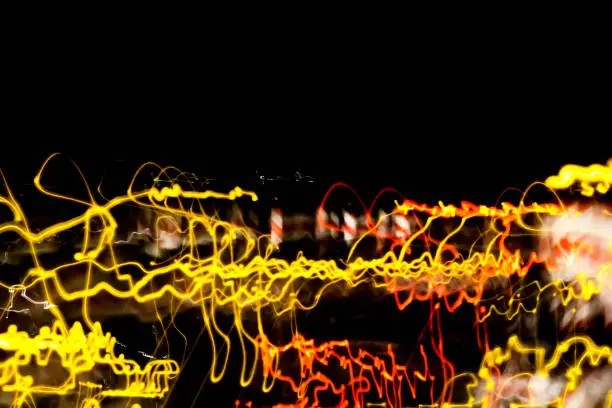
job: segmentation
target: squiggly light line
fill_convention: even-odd
[[[0,225],[0,233],[15,232],[29,243],[34,264],[19,288],[24,290],[37,286],[47,297],[47,305],[59,305],[63,302],[82,301],[82,318],[89,331],[86,335],[79,323],[68,330],[59,306],[48,309],[55,319],[52,328],[43,327],[39,335],[32,338],[12,327],[0,337],[0,347],[17,355],[4,361],[2,389],[20,396],[49,393],[61,394],[76,390],[76,374],[93,369],[98,364],[111,365],[114,373],[127,379],[128,387],[119,389],[100,388],[98,396],[150,397],[163,395],[168,389],[168,381],[178,374],[178,364],[171,360],[154,360],[141,369],[133,361],[114,356],[112,351],[113,339],[102,331],[100,324],[92,320],[89,300],[104,292],[118,299],[133,300],[140,304],[153,304],[156,314],[158,302],[179,300],[182,305],[201,307],[204,324],[212,345],[215,358],[211,368],[211,381],[219,381],[225,373],[230,351],[229,336],[220,329],[215,319],[216,309],[225,308],[233,312],[244,358],[240,381],[244,387],[253,381],[257,360],[248,368],[246,363],[247,347],[251,346],[264,365],[264,375],[289,381],[272,368],[279,363],[275,359],[280,351],[296,348],[301,354],[302,363],[317,353],[330,357],[329,347],[347,347],[347,343],[328,343],[318,348],[299,336],[288,346],[272,345],[265,336],[262,321],[262,311],[268,308],[281,315],[297,308],[310,309],[315,307],[325,290],[340,283],[353,287],[366,283],[393,293],[400,309],[417,300],[443,299],[449,311],[453,311],[464,302],[479,304],[487,282],[496,277],[524,276],[534,262],[540,262],[534,251],[526,258],[517,250],[512,251],[505,245],[513,223],[524,226],[522,217],[529,214],[558,216],[565,213],[564,206],[553,204],[513,205],[505,203],[499,208],[481,206],[465,202],[459,207],[441,204],[432,207],[407,200],[397,206],[398,212],[427,214],[427,219],[420,229],[405,240],[398,255],[392,252],[371,261],[358,258],[341,266],[332,261],[310,260],[301,256],[291,262],[272,258],[273,246],[269,245],[260,252],[260,243],[266,236],[253,239],[249,231],[183,205],[183,201],[214,199],[233,200],[245,196],[257,201],[257,194],[237,188],[227,193],[189,191],[177,184],[134,193],[132,181],[127,193],[99,205],[90,193],[90,201],[80,200],[49,191],[40,182],[47,160],[34,180],[35,186],[42,192],[52,197],[74,201],[87,206],[82,215],[59,223],[38,232],[31,231],[24,213],[8,188],[8,196],[0,199],[13,213],[13,221]],[[118,225],[110,210],[125,204],[131,204],[187,219],[188,228],[182,232],[188,235],[186,250],[169,262],[146,267],[136,262],[117,262],[112,250]],[[34,246],[64,231],[83,226],[83,249],[74,255],[74,261],[52,268],[44,268],[38,258]],[[465,260],[449,241],[471,218],[485,218],[498,221],[505,227],[483,252],[471,252]],[[69,369],[68,379],[60,386],[36,385],[32,378],[18,372],[26,364],[46,365],[54,352]],[[460,225],[435,244],[435,250],[429,250],[414,259],[408,259],[412,243],[425,236],[435,219],[460,218]],[[212,236],[213,256],[202,258],[198,255],[194,228],[202,226]],[[395,381],[408,377],[406,369],[401,369],[393,362],[390,372],[375,359],[373,366],[382,373],[386,387],[395,387]],[[86,271],[81,289],[67,289],[60,276],[61,272],[84,266]],[[257,333],[249,333],[242,324],[245,308],[255,309],[258,318]],[[301,282],[318,281],[320,285],[310,300],[304,300]],[[92,219],[98,219],[103,225],[97,244],[90,250]],[[232,242],[236,234],[245,237],[246,248],[240,256],[235,257]],[[397,391],[386,390],[388,403],[397,407],[401,399]],[[363,368],[362,355],[352,356],[347,357],[336,356],[342,365],[348,359]],[[103,250],[109,250],[112,258],[110,264],[98,259]],[[322,376],[308,368],[310,379],[326,382]],[[305,393],[294,382],[292,387],[304,402]],[[329,387],[346,401],[346,393],[327,383]],[[218,357],[219,342],[226,344],[224,357]],[[362,392],[353,391],[353,400],[363,402]],[[140,272],[137,277],[124,271],[130,267]],[[582,295],[597,288],[585,284]],[[452,261],[446,261],[443,256],[449,250],[453,255]],[[444,361],[442,346],[436,346],[440,359]],[[178,207],[168,204],[171,199],[179,200]],[[230,255],[230,262],[221,261],[224,255]],[[415,374],[419,378],[427,378],[427,373]],[[451,295],[458,295],[452,304],[449,299]]]
[[[546,186],[552,189],[559,190],[563,190],[569,188],[576,182],[580,182],[581,192],[584,196],[591,197],[596,190],[600,194],[604,194],[608,192],[612,183],[612,159],[610,159],[606,166],[598,164],[594,164],[586,167],[570,164],[563,167],[557,175],[549,177],[545,182]]]

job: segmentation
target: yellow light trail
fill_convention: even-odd
[[[90,201],[85,201],[49,191],[41,184],[41,176],[50,159],[49,157],[33,181],[40,192],[55,198],[74,201],[86,206],[83,214],[33,233],[20,206],[7,186],[7,195],[0,200],[13,214],[13,221],[0,224],[0,233],[16,233],[29,243],[34,265],[18,287],[0,282],[1,287],[15,291],[39,288],[47,303],[60,306],[47,310],[55,318],[51,327],[42,327],[38,335],[32,337],[13,326],[0,336],[0,349],[14,354],[2,362],[1,390],[14,394],[22,405],[33,395],[54,394],[63,395],[76,390],[78,375],[92,370],[99,365],[107,365],[128,383],[124,388],[102,388],[86,403],[96,405],[96,398],[113,397],[161,397],[168,391],[168,381],[180,373],[178,362],[158,358],[141,369],[135,362],[113,354],[114,339],[102,331],[101,323],[92,320],[90,299],[101,294],[157,306],[161,300],[199,307],[215,356],[211,369],[211,380],[216,383],[224,376],[230,352],[229,336],[217,324],[215,314],[221,308],[233,313],[243,355],[240,383],[245,387],[253,381],[258,361],[247,367],[247,348],[259,355],[261,350],[275,350],[277,346],[261,341],[266,338],[262,321],[264,308],[280,316],[296,309],[313,309],[327,288],[340,284],[350,287],[367,284],[396,294],[405,293],[407,298],[397,304],[402,309],[414,300],[425,300],[435,295],[448,301],[446,295],[459,294],[454,303],[446,306],[452,311],[465,302],[479,304],[487,281],[495,277],[524,276],[537,257],[534,252],[527,260],[517,251],[509,251],[504,244],[512,223],[526,227],[521,218],[528,214],[558,216],[565,213],[564,207],[554,204],[513,205],[505,203],[497,208],[464,203],[459,207],[441,204],[431,207],[408,201],[398,205],[397,210],[407,214],[415,211],[429,215],[424,225],[407,239],[398,255],[391,252],[375,260],[356,259],[341,266],[334,261],[311,260],[301,256],[291,262],[273,258],[273,245],[260,246],[267,236],[251,238],[247,230],[206,214],[201,206],[184,206],[183,201],[197,202],[210,199],[231,200],[247,197],[254,201],[258,199],[256,194],[237,187],[228,193],[188,191],[177,184],[133,192],[134,178],[126,195],[113,198],[101,205],[89,193]],[[119,226],[111,211],[127,203],[187,219],[188,246],[178,256],[168,262],[146,266],[132,261],[120,262],[115,259],[113,244]],[[484,252],[471,251],[468,257],[457,256],[451,261],[442,260],[442,251],[467,220],[478,217],[499,220],[506,230],[500,231]],[[38,258],[34,245],[77,227],[83,227],[83,249],[74,255],[74,261],[51,268],[45,268]],[[461,225],[447,235],[435,249],[409,260],[408,255],[411,245],[426,234],[435,219],[461,217]],[[25,367],[34,364],[44,368],[53,354],[69,372],[61,385],[37,384],[32,377],[22,373]],[[574,179],[606,186],[607,169],[601,166],[579,175],[576,167],[566,168],[561,179],[546,180],[548,186],[558,189],[572,185]],[[62,302],[82,302],[82,319],[86,330],[78,323],[69,328],[61,312]],[[201,225],[212,236],[213,255],[203,258],[198,255],[194,228]],[[87,272],[81,277],[82,287],[67,289],[59,274],[81,267]],[[564,302],[580,296],[588,299],[599,290],[596,282],[584,280],[581,293],[568,289]],[[232,241],[238,234],[246,239],[246,249],[240,257],[224,263],[221,257],[234,252]],[[246,308],[256,311],[257,333],[249,333],[242,325]],[[90,250],[93,219],[100,221],[104,227],[94,248]],[[320,282],[313,296],[304,296],[311,281]],[[98,259],[103,251],[111,252],[111,263],[105,263]],[[218,358],[219,343],[225,344],[223,355]],[[177,199],[178,205],[170,205],[170,199]],[[428,288],[423,292],[418,289],[419,285]]]

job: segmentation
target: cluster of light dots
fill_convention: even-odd
[[[582,355],[568,372],[562,395],[550,403],[563,404],[565,396],[578,385],[583,364],[597,365],[612,362],[611,349],[595,345],[589,338],[574,336],[558,345],[549,361],[544,361],[544,350],[526,348],[513,336],[506,350],[488,348],[486,330],[478,339],[484,355],[479,373],[457,373],[452,363],[445,358],[439,320],[441,305],[452,312],[466,302],[479,306],[488,283],[497,278],[524,277],[534,263],[543,262],[534,251],[528,255],[509,248],[506,242],[513,226],[535,232],[524,220],[528,216],[564,216],[564,203],[519,205],[504,203],[498,208],[463,202],[460,206],[446,205],[429,206],[406,200],[396,206],[395,213],[427,218],[396,250],[369,261],[353,255],[360,242],[356,241],[346,262],[308,259],[301,255],[291,262],[273,257],[275,246],[265,234],[254,238],[248,229],[219,219],[194,203],[209,200],[257,199],[256,193],[236,188],[227,193],[184,190],[179,184],[133,192],[134,180],[124,195],[99,203],[90,192],[88,201],[64,196],[46,189],[40,179],[50,157],[33,180],[39,192],[85,205],[83,214],[36,232],[29,227],[28,220],[7,184],[0,202],[12,212],[14,220],[0,224],[0,234],[14,232],[31,244],[33,265],[19,285],[0,284],[13,294],[35,288],[46,297],[37,301],[61,307],[45,307],[53,322],[32,336],[13,325],[0,335],[0,349],[4,352],[0,367],[1,392],[12,396],[14,406],[31,406],[41,395],[79,395],[79,407],[99,407],[106,398],[164,398],[182,369],[178,361],[155,358],[144,366],[115,353],[116,340],[92,317],[93,297],[108,294],[119,301],[135,301],[155,312],[162,302],[177,312],[182,307],[201,308],[203,322],[215,356],[210,371],[211,382],[219,382],[225,375],[231,348],[229,336],[215,320],[219,309],[232,312],[244,357],[239,382],[248,387],[258,373],[263,376],[263,391],[271,390],[278,381],[287,384],[294,394],[294,402],[276,407],[318,407],[320,395],[335,396],[337,407],[405,406],[406,401],[417,397],[417,387],[429,386],[432,406],[493,406],[491,393],[479,397],[476,388],[483,383],[487,391],[493,391],[500,367],[512,352],[536,354],[536,371],[522,375],[546,377],[573,345],[582,344]],[[386,349],[386,358],[375,356],[345,340],[316,343],[296,332],[289,344],[275,344],[264,332],[263,313],[287,314],[298,309],[314,309],[325,292],[338,285],[350,288],[367,284],[393,295],[400,310],[415,301],[428,301],[433,306],[428,325],[431,342],[429,355],[420,344],[421,371],[397,361],[391,345]],[[137,206],[187,220],[187,244],[180,254],[164,263],[144,265],[135,261],[118,261],[112,253],[118,224],[110,211],[122,205]],[[607,166],[594,165],[587,168],[571,165],[546,181],[546,186],[554,190],[566,189],[579,182],[584,195],[607,192],[612,180],[612,159]],[[76,252],[71,262],[47,269],[39,260],[34,247],[60,233],[77,228],[84,230],[82,251]],[[483,250],[471,249],[466,258],[453,246],[453,239],[470,220],[483,219],[500,226]],[[577,291],[558,281],[537,288],[541,294],[550,286],[562,295],[564,305],[578,298],[589,299],[601,290],[602,276]],[[519,289],[504,306],[477,307],[477,322],[482,322],[492,313],[506,314],[510,320],[521,309]],[[458,226],[436,242],[427,234],[435,220],[458,219]],[[65,302],[81,302],[82,323],[68,325],[60,309]],[[194,230],[204,228],[211,237],[212,256],[199,256]],[[280,362],[284,353],[299,356],[300,378],[284,373]],[[64,270],[82,270],[82,288],[67,288],[60,276]],[[468,377],[468,400],[456,402],[453,397],[453,384]],[[250,332],[244,327],[247,311],[257,315],[257,332]],[[93,221],[104,226],[96,245],[91,249]],[[346,372],[341,382],[323,368],[332,365]],[[246,239],[246,249],[238,254],[233,245],[236,235]],[[317,280],[316,293],[304,296],[305,282]],[[421,255],[411,255],[415,241],[424,242],[427,248]],[[433,358],[442,368],[442,378],[429,371]],[[434,395],[434,383],[443,384],[443,395]],[[99,259],[103,250],[111,253],[111,263]],[[378,395],[379,403],[365,401],[372,392]],[[113,380],[103,380],[94,373],[107,372]],[[376,234],[377,225],[368,218],[372,234]]]

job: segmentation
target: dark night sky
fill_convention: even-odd
[[[343,71],[307,66],[302,72],[292,71],[256,75],[234,67],[215,80],[208,76],[187,74],[166,82],[148,71],[113,70],[90,77],[86,72],[64,80],[46,75],[34,75],[23,81],[6,109],[3,138],[12,145],[1,148],[0,165],[12,179],[28,180],[49,153],[58,151],[70,154],[93,180],[121,162],[128,174],[137,164],[151,160],[206,176],[242,183],[254,175],[255,170],[272,175],[293,174],[297,169],[317,178],[323,190],[334,181],[347,181],[366,196],[390,185],[420,201],[495,200],[502,190],[510,186],[522,188],[557,171],[563,163],[604,163],[609,157],[610,126],[605,109],[590,92],[596,89],[587,77],[574,83],[565,77],[561,83],[558,71],[547,73],[541,69],[510,69],[506,72],[461,71],[438,67],[421,76],[393,70],[382,76],[378,69],[367,73],[363,67]]]
[[[0,165],[14,181],[27,182],[50,152],[64,152],[74,159],[90,179],[96,179],[118,165],[130,174],[138,164],[151,160],[164,165],[174,165],[202,176],[242,183],[254,177],[256,169],[267,175],[289,175],[299,170],[316,178],[324,190],[332,182],[345,181],[369,195],[389,185],[416,199],[449,201],[495,199],[507,186],[522,188],[555,172],[565,163],[604,163],[609,157],[609,125],[599,105],[580,92],[564,93],[552,87],[532,89],[531,98],[524,97],[530,85],[498,84],[496,93],[484,86],[440,84],[428,91],[426,86],[402,99],[383,85],[356,89],[346,84],[326,89],[324,84],[310,87],[307,83],[294,86],[293,93],[279,86],[268,88],[263,85],[244,88],[240,94],[218,90],[198,98],[183,96],[178,89],[161,93],[147,88],[91,85],[89,94],[71,88],[64,91],[62,98],[54,99],[51,93],[43,92],[36,98],[21,95],[7,108],[4,138],[10,144],[0,149]]]

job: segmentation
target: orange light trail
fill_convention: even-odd
[[[225,375],[230,353],[229,334],[224,332],[216,321],[216,312],[224,310],[232,313],[243,356],[240,384],[251,385],[260,361],[264,379],[264,392],[277,381],[290,385],[297,401],[285,407],[319,407],[319,393],[336,395],[338,407],[368,407],[365,394],[373,390],[387,407],[401,407],[405,393],[416,399],[416,382],[429,383],[431,403],[437,406],[471,406],[477,401],[471,396],[466,405],[453,405],[453,388],[445,388],[440,397],[433,396],[433,383],[437,380],[446,385],[461,376],[477,376],[470,373],[456,374],[453,364],[446,359],[439,324],[440,300],[451,313],[466,302],[479,306],[490,282],[498,278],[523,278],[534,264],[546,262],[535,251],[525,254],[508,246],[513,227],[539,233],[523,221],[528,216],[563,217],[567,212],[564,204],[503,204],[498,208],[464,202],[458,207],[442,204],[430,206],[407,200],[397,204],[394,212],[414,217],[420,229],[394,243],[393,250],[374,260],[353,257],[363,236],[378,234],[370,213],[374,204],[365,208],[368,229],[352,246],[345,264],[302,257],[290,261],[274,258],[275,247],[267,235],[253,236],[253,232],[207,214],[200,203],[205,200],[259,199],[255,193],[237,187],[227,193],[183,189],[174,178],[172,186],[134,191],[137,174],[125,194],[100,204],[88,188],[89,200],[77,199],[47,190],[40,180],[52,156],[46,161],[33,181],[38,191],[51,197],[75,202],[86,207],[82,214],[34,233],[30,227],[26,216],[5,181],[7,194],[0,202],[10,210],[14,220],[0,224],[0,234],[15,233],[29,243],[33,265],[18,286],[0,282],[0,286],[12,294],[35,290],[45,298],[38,301],[57,306],[45,310],[54,321],[33,336],[12,326],[0,336],[0,349],[10,355],[0,363],[2,392],[11,393],[19,407],[44,394],[66,395],[84,387],[93,390],[80,406],[96,407],[107,397],[159,398],[169,393],[171,380],[180,374],[181,365],[174,360],[154,359],[142,369],[136,362],[114,354],[115,339],[92,317],[93,299],[102,295],[149,306],[160,321],[160,305],[165,304],[176,313],[181,308],[199,308],[214,354],[210,377],[216,383]],[[391,346],[386,349],[386,360],[351,346],[347,339],[318,344],[296,332],[290,344],[276,345],[267,338],[262,321],[265,311],[280,316],[315,308],[323,295],[340,284],[352,289],[362,284],[393,295],[400,311],[415,301],[430,301],[433,316],[429,324],[432,354],[428,358],[421,343],[419,349],[425,370],[414,370],[397,362]],[[187,235],[186,245],[175,258],[147,266],[135,261],[118,261],[113,249],[119,224],[111,212],[124,204],[160,212],[154,228],[175,218],[186,220],[186,230],[177,225],[163,233]],[[83,248],[74,254],[74,260],[52,268],[45,267],[37,255],[35,246],[74,228],[83,228]],[[470,220],[483,219],[502,226],[483,252],[471,248],[466,258],[452,241]],[[565,188],[575,180],[596,184],[598,193],[606,192],[611,173],[602,166],[582,172],[576,167],[563,168],[561,179],[551,177],[546,184],[555,189]],[[53,355],[68,372],[61,384],[40,383],[26,373],[31,366],[46,367]],[[576,342],[588,348],[579,365],[588,358],[593,365],[610,359],[609,348],[595,346],[590,339],[575,336],[558,346],[560,354]],[[77,381],[77,377],[102,365],[110,367],[114,375],[123,379],[124,386],[110,388],[92,380]],[[582,292],[570,291],[563,301],[592,296],[608,275],[609,265],[603,265],[595,281],[591,278],[582,282]],[[483,367],[477,375],[483,380],[492,381],[490,371],[505,360],[499,349],[490,350],[485,341]],[[299,380],[283,373],[279,365],[281,354],[296,351],[301,366]],[[196,246],[195,228],[204,228],[212,238],[213,255],[201,257]],[[459,225],[438,240],[429,233],[435,220],[458,219]],[[67,302],[80,302],[82,324],[68,325],[61,309]],[[314,366],[337,365],[349,374],[341,384]],[[248,310],[256,312],[257,332],[249,332],[243,324]],[[92,225],[94,220],[104,226],[92,250]],[[85,271],[68,286],[61,276],[74,270]],[[442,367],[442,379],[432,375],[429,368],[434,357]],[[479,322],[500,309],[494,305],[487,309],[478,308]],[[547,375],[559,361],[554,359],[547,365],[539,365],[537,375]],[[505,314],[512,318],[519,308],[511,308],[520,290],[510,297]],[[418,256],[412,252],[416,241],[425,242],[426,250]],[[241,254],[233,243],[237,236],[244,237],[245,247]],[[528,352],[512,338],[509,347]],[[247,358],[250,349],[256,357],[249,368]],[[565,388],[568,393],[577,386],[572,379]],[[552,285],[559,290],[564,283],[553,279]],[[170,169],[161,169],[159,178],[168,176]],[[577,364],[567,372],[577,378]],[[102,260],[101,253],[110,253],[110,262]],[[538,287],[539,294],[547,287]]]

